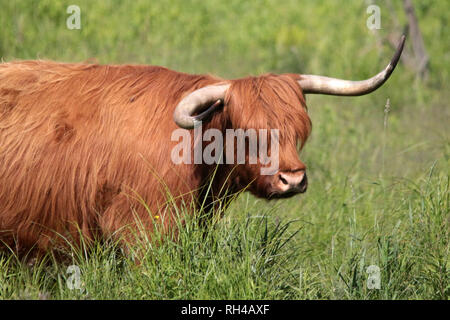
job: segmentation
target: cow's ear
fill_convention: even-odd
[[[195,90],[182,99],[178,104],[174,112],[173,117],[176,124],[180,127],[186,129],[192,129],[202,121],[208,118],[213,113],[219,109],[223,104],[227,90],[231,86],[228,84],[221,84],[219,85],[211,85]]]

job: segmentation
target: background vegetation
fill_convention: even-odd
[[[179,243],[165,242],[156,247],[146,243],[150,252],[138,268],[130,258],[115,254],[114,246],[98,245],[93,254],[74,253],[74,263],[80,267],[83,290],[70,290],[66,284],[70,277],[67,266],[46,261],[28,267],[7,253],[0,256],[0,298],[185,299],[449,299],[449,180],[450,156],[448,90],[450,64],[449,5],[447,0],[413,1],[430,62],[428,78],[422,79],[401,63],[385,86],[369,96],[350,98],[323,96],[308,96],[308,103],[314,131],[301,156],[309,169],[310,186],[307,194],[282,201],[268,202],[243,193],[206,237],[194,221],[189,221],[181,233]],[[250,74],[294,72],[319,74],[352,79],[365,78],[379,71],[391,57],[394,49],[383,39],[407,22],[400,2],[374,1],[381,9],[381,30],[371,31],[366,26],[368,1],[311,1],[277,0],[241,1],[236,0],[114,1],[63,0],[19,1],[0,0],[0,56],[6,61],[17,59],[49,59],[72,62],[95,59],[100,63],[136,63],[162,65],[176,70],[193,73],[211,73],[227,78],[243,77]],[[66,27],[67,7],[76,3],[81,9],[81,30],[70,30]],[[371,265],[379,266],[381,273],[381,289],[367,288],[367,268]]]

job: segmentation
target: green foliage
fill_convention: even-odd
[[[143,243],[147,253],[138,267],[129,256],[120,254],[114,245],[97,244],[89,255],[74,251],[73,263],[80,267],[84,291],[67,289],[67,265],[54,263],[51,257],[32,266],[25,265],[6,252],[0,256],[0,298],[105,299],[109,298],[156,299],[417,299],[449,299],[449,181],[450,155],[448,93],[450,58],[448,0],[435,1],[414,1],[427,52],[430,58],[430,71],[427,80],[419,80],[412,71],[400,64],[385,86],[369,96],[351,98],[308,96],[308,105],[313,124],[312,136],[301,154],[302,160],[308,165],[310,186],[307,194],[280,201],[268,202],[243,193],[228,209],[224,218],[210,226],[206,236],[193,217],[183,226],[178,243],[169,240],[155,246],[151,241]],[[385,1],[373,1],[381,7],[381,30],[374,32],[366,29],[367,1],[297,1],[293,0],[225,1],[176,0],[172,1],[68,1],[64,0],[18,1],[0,0],[0,56],[6,61],[17,59],[52,59],[62,61],[83,61],[94,58],[101,63],[137,63],[162,65],[180,71],[195,73],[210,73],[229,78],[272,72],[312,73],[352,79],[365,78],[380,70],[391,58],[394,49],[382,41],[397,25],[404,26],[406,20],[400,1],[392,1],[393,12]],[[67,6],[75,4],[81,8],[81,30],[70,30],[66,28]],[[380,267],[381,289],[369,289],[367,268],[372,265]],[[387,98],[390,102],[390,111],[385,113]],[[408,39],[406,50],[412,49]]]

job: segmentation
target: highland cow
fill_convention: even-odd
[[[133,225],[138,217],[150,233],[155,217],[167,228],[174,224],[173,205],[184,206],[190,211],[202,205],[212,211],[217,200],[245,189],[257,196],[269,199],[287,197],[307,191],[306,165],[299,159],[298,149],[303,147],[311,131],[311,124],[305,102],[304,94],[357,95],[367,94],[378,88],[387,80],[399,60],[405,38],[403,37],[391,62],[382,72],[370,79],[361,81],[348,81],[312,75],[285,74],[277,75],[273,74],[229,80],[207,75],[190,75],[155,66],[79,64],[60,63],[45,61],[20,61],[0,64],[0,242],[18,252],[34,249],[44,252],[71,239],[76,243],[82,237],[87,240],[115,236],[126,236],[125,226]],[[211,164],[201,163],[173,163],[171,153],[178,142],[171,139],[172,131],[182,127],[193,134],[193,128],[201,122],[204,130],[215,129],[221,132],[234,128],[262,130],[277,129],[280,134],[276,141],[268,139],[268,144],[278,143],[279,149],[278,170],[269,175],[260,174],[262,162],[248,163],[249,153],[245,155],[245,163],[237,163],[229,160]],[[224,148],[231,142],[225,138],[223,144]],[[204,148],[208,141],[201,141]]]

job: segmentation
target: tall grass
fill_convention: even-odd
[[[295,221],[282,222],[273,220],[268,213],[255,216],[249,213],[236,219],[226,219],[213,222],[206,228],[200,225],[198,215],[180,215],[177,220],[178,230],[176,237],[160,228],[161,224],[156,222],[152,238],[142,238],[137,229],[134,252],[138,252],[139,261],[137,264],[133,254],[124,254],[117,243],[95,243],[85,250],[70,249],[69,254],[72,258],[63,263],[53,260],[50,255],[31,266],[23,263],[10,254],[5,254],[0,257],[1,272],[0,279],[0,297],[5,299],[14,298],[84,298],[107,299],[133,298],[142,299],[172,299],[201,298],[205,299],[238,298],[260,299],[265,298],[287,298],[295,296],[295,292],[289,288],[292,271],[286,268],[286,263],[296,256],[298,251],[291,239],[295,234],[290,227]],[[71,288],[68,282],[74,281],[73,272],[68,268],[74,264],[80,271],[80,288]]]
[[[320,216],[284,221],[278,217],[279,206],[260,210],[255,205],[244,207],[235,202],[226,218],[211,222],[206,229],[198,223],[198,215],[185,215],[179,218],[179,231],[176,242],[171,234],[164,233],[157,226],[152,239],[140,239],[137,246],[142,253],[138,265],[131,254],[123,254],[116,243],[95,243],[87,250],[70,250],[72,258],[64,263],[56,262],[49,256],[30,265],[26,265],[9,254],[0,255],[0,297],[4,299],[130,299],[355,299],[448,298],[449,179],[430,172],[418,185],[414,183],[401,184],[402,202],[385,217],[381,211],[374,216],[361,217],[353,212],[365,211],[377,200],[389,201],[382,193],[370,196],[370,201],[360,201],[350,194],[352,204],[340,206],[333,214],[340,216],[339,221],[327,219],[328,212],[315,212]],[[367,268],[372,265],[378,266],[381,271],[381,289],[369,289]],[[73,274],[68,268],[72,264],[80,269],[80,287],[71,289],[67,282],[73,281]],[[393,204],[384,204],[391,209]],[[244,193],[241,198],[249,198]]]

